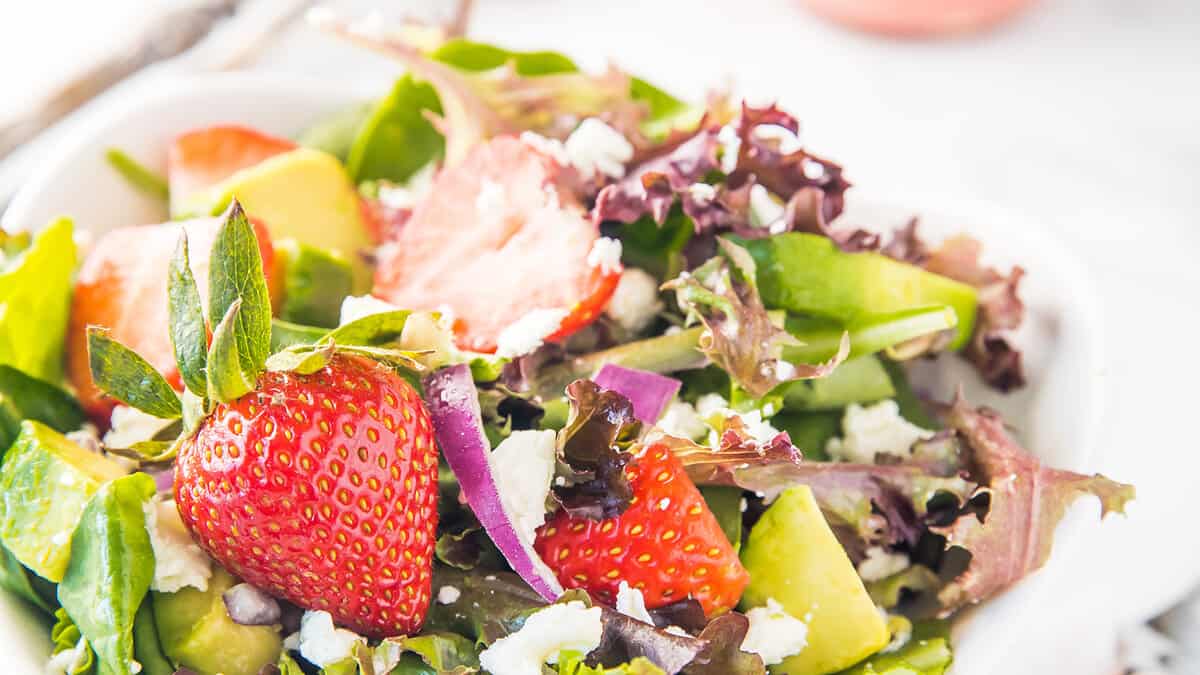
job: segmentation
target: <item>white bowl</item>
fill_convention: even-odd
[[[945,397],[959,380],[965,382],[969,399],[1002,410],[1025,443],[1053,466],[1086,471],[1095,445],[1094,424],[1101,412],[1101,348],[1097,302],[1083,269],[1065,249],[1043,235],[1038,223],[980,204],[948,205],[936,197],[889,198],[858,191],[850,192],[849,206],[843,222],[885,228],[903,223],[912,214],[921,214],[924,231],[937,237],[964,230],[983,240],[987,259],[1005,266],[1018,262],[1028,270],[1024,288],[1029,317],[1018,338],[1026,352],[1030,385],[1018,394],[1004,397],[989,390],[957,359],[943,359],[936,371],[924,374],[923,382]],[[165,209],[128,187],[105,162],[104,150],[119,147],[150,167],[163,169],[167,144],[174,135],[194,127],[218,123],[243,123],[278,135],[293,135],[326,113],[384,93],[351,84],[258,74],[226,74],[146,87],[101,110],[60,145],[33,174],[5,213],[3,223],[7,229],[38,228],[61,214],[73,217],[79,230],[96,233],[124,225],[159,222],[166,218]],[[967,615],[955,627],[956,674],[983,675],[1002,663],[1004,652],[1026,612],[1054,611],[1039,604],[1039,587],[1047,582],[1049,568]],[[0,634],[11,672],[40,672],[49,648],[46,626],[20,601],[0,592]],[[1079,526],[1095,526],[1092,505],[1071,512],[1059,531],[1056,555],[1061,560]]]

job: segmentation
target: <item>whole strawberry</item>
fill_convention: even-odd
[[[566,588],[582,588],[608,604],[613,604],[621,581],[642,592],[648,609],[664,606],[690,597],[698,600],[709,617],[735,607],[750,578],[716,519],[679,461],[665,445],[654,444],[637,449],[626,473],[634,493],[630,505],[619,517],[600,520],[572,517],[562,509],[538,530],[534,548]]]
[[[177,451],[175,491],[180,514],[200,545],[228,570],[252,584],[303,607],[329,611],[337,623],[371,636],[406,634],[419,630],[430,601],[432,560],[437,520],[437,456],[429,415],[414,388],[387,367],[355,357],[337,356],[313,374],[265,373],[254,391],[231,403],[219,404]]]
[[[399,372],[423,369],[420,359],[435,352],[398,350],[397,341],[411,314],[401,310],[364,317],[315,338],[309,333],[287,338],[293,344],[272,354],[273,331],[269,293],[254,229],[235,200],[223,218],[209,253],[207,313],[190,261],[186,236],[182,237],[168,270],[168,329],[180,378],[187,390],[182,398],[154,365],[96,325],[87,327],[89,371],[97,387],[131,406],[161,418],[178,420],[183,432],[175,441],[145,441],[123,452],[156,464],[176,459],[175,496],[182,519],[198,543],[225,568],[254,585],[307,609],[327,610],[338,623],[375,638],[419,631],[429,605],[437,510],[437,452],[428,413],[416,391]]]

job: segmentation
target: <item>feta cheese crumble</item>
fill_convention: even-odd
[[[582,602],[575,601],[562,604],[553,604],[529,616],[520,630],[497,640],[479,655],[482,669],[494,675],[541,675],[543,664],[556,662],[559,652],[566,650],[587,654],[599,646],[602,634],[601,609],[597,607],[588,608]]]
[[[753,134],[757,140],[774,144],[780,153],[789,154],[799,151],[803,148],[799,136],[784,126],[773,124],[760,124],[754,127]]]
[[[709,442],[715,447],[717,442],[715,425],[723,422],[726,417],[739,417],[747,433],[758,443],[767,443],[776,437],[780,432],[763,418],[763,413],[758,409],[740,413],[728,408],[729,402],[723,397],[717,394],[707,394],[700,397],[696,403],[696,409],[700,417],[713,429]]]
[[[722,171],[727,174],[731,173],[736,169],[741,141],[736,128],[732,125],[727,124],[719,129],[717,137],[721,152],[720,161]]]
[[[831,438],[826,445],[826,452],[833,460],[867,464],[874,464],[878,454],[889,454],[904,458],[911,456],[913,444],[919,440],[931,438],[934,432],[915,426],[900,415],[898,403],[889,399],[867,407],[851,403],[845,411],[842,421],[843,438]]]
[[[628,331],[637,333],[645,329],[664,308],[659,298],[659,285],[657,279],[643,270],[636,268],[626,268],[622,273],[617,287],[605,311],[607,315]]]
[[[368,316],[399,310],[399,307],[391,303],[371,295],[363,295],[361,296],[347,296],[342,302],[339,319],[339,325],[344,325]]]
[[[630,587],[626,581],[621,581],[616,595],[615,610],[629,617],[642,622],[653,625],[653,620],[646,607],[643,593],[639,589]]]
[[[624,164],[633,158],[634,148],[623,135],[599,119],[594,117],[583,120],[565,141],[564,145],[566,153],[571,163],[585,180],[591,180],[597,172],[613,178],[622,178],[625,173]]]
[[[180,517],[173,501],[163,501],[156,496],[143,504],[146,527],[154,554],[154,576],[150,589],[161,592],[174,592],[189,586],[205,591],[212,573],[212,563],[206,554],[193,542]]]
[[[86,639],[81,637],[74,647],[65,650],[51,656],[46,664],[44,671],[45,675],[71,675],[81,666],[86,655],[87,645]]]
[[[619,240],[607,237],[600,237],[595,240],[586,259],[588,267],[597,268],[604,274],[614,274],[621,270],[622,245]]]
[[[536,535],[536,529],[543,524],[545,516],[545,505],[554,476],[556,459],[555,432],[551,430],[517,430],[503,440],[490,454],[488,458],[504,510],[524,541],[532,543]]]
[[[365,638],[350,630],[334,626],[331,614],[325,611],[306,611],[302,617],[297,648],[302,657],[318,667],[325,667],[352,657],[357,646],[366,642]]]
[[[659,429],[671,436],[693,440],[697,440],[706,435],[709,429],[694,407],[683,401],[675,400],[670,404],[657,423]]]
[[[558,331],[563,320],[568,316],[569,312],[563,309],[534,309],[503,329],[497,339],[497,355],[505,357],[519,356],[531,352],[541,346],[546,337]]]
[[[859,564],[857,569],[860,577],[867,582],[878,581],[898,573],[909,567],[910,560],[907,554],[900,552],[890,552],[879,546],[871,546],[866,549],[864,558]]]
[[[757,607],[748,611],[746,615],[749,620],[749,627],[741,647],[742,651],[758,654],[766,665],[776,665],[789,657],[800,653],[807,645],[808,625],[803,621],[787,613],[779,603],[773,599],[768,599],[766,607]]]
[[[549,138],[532,131],[524,131],[519,135],[519,140],[526,145],[549,157],[561,166],[566,167],[570,165],[571,161],[562,142],[556,139]]]
[[[779,234],[788,225],[780,220],[785,211],[785,206],[778,202],[762,184],[754,184],[750,190],[750,216],[752,224],[759,227],[773,227],[771,234]],[[781,230],[777,233],[775,229]]]
[[[110,428],[103,438],[103,443],[106,447],[119,448],[127,448],[136,443],[152,439],[156,434],[172,422],[150,415],[135,408],[119,405],[113,409],[110,420]]]
[[[444,605],[454,604],[461,596],[461,592],[457,587],[450,585],[445,585],[440,587],[437,593],[437,603]]]

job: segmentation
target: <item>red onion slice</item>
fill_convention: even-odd
[[[512,567],[538,594],[548,601],[554,601],[562,592],[562,588],[552,572],[532,548],[532,542],[524,541],[505,509],[488,460],[491,447],[484,432],[477,392],[468,365],[460,364],[439,370],[425,377],[424,384],[426,402],[430,410],[437,441],[451,469],[457,478],[466,500],[489,536]]]
[[[592,380],[599,386],[618,393],[629,399],[634,409],[634,414],[641,422],[651,425],[657,421],[681,387],[681,382],[676,379],[646,371],[628,368],[612,364],[605,364]]]

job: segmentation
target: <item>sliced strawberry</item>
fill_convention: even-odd
[[[626,471],[634,496],[630,506],[617,518],[596,521],[570,516],[562,509],[538,530],[534,548],[551,568],[565,588],[582,588],[606,603],[613,604],[621,581],[642,592],[648,609],[664,606],[690,597],[698,600],[709,617],[735,607],[750,578],[733,548],[678,458],[663,444],[640,448]]]
[[[177,137],[169,148],[167,176],[173,203],[183,200],[219,183],[240,170],[257,164],[268,158],[295,149],[297,144],[289,140],[268,135],[248,127],[233,125],[219,125],[186,132]]]
[[[261,377],[256,390],[233,402],[218,405],[179,449],[175,477],[175,495],[180,515],[199,544],[225,568],[259,588],[308,609],[330,611],[335,622],[375,638],[407,634],[419,631],[431,599],[431,575],[438,517],[438,460],[430,416],[417,391],[393,370],[374,362],[339,356],[314,374],[268,372]]]
[[[568,314],[551,337],[563,337],[592,321],[607,302],[619,281],[620,269],[599,270],[589,266],[586,258],[600,234],[573,193],[559,182],[561,168],[551,158],[513,137],[499,137],[473,150],[463,162],[438,174],[428,195],[416,207],[396,238],[380,250],[373,294],[404,308],[432,310],[447,304],[462,325],[457,337],[459,347],[484,352],[494,351],[501,331],[533,310],[562,310]]]
[[[181,386],[168,330],[167,295],[168,263],[178,243],[181,227],[187,231],[193,273],[203,296],[207,297],[209,254],[221,221],[216,218],[204,218],[185,222],[120,228],[103,234],[92,247],[77,275],[67,336],[67,373],[83,404],[99,425],[105,426],[116,401],[106,398],[93,384],[88,361],[86,328],[91,324],[111,329],[114,338],[142,355],[177,387]],[[260,250],[269,280],[274,262],[273,248],[265,228],[255,222]]]

